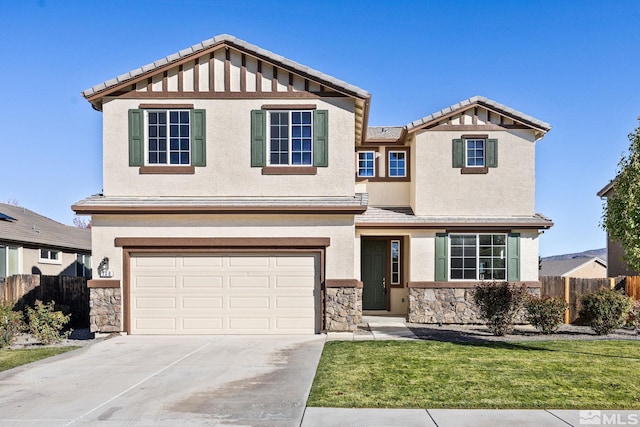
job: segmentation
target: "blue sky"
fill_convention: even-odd
[[[308,1],[184,1],[0,0],[0,201],[16,200],[23,206],[68,225],[75,217],[69,205],[101,190],[102,173],[101,152],[102,117],[79,95],[82,90],[221,33],[225,32],[367,90],[373,95],[369,125],[403,125],[469,97],[480,94],[552,124],[553,129],[537,146],[536,210],[552,218],[556,225],[542,236],[540,244],[543,256],[605,247],[605,233],[598,228],[603,204],[595,194],[615,175],[617,163],[629,145],[627,135],[637,127],[640,113],[640,2],[635,1]]]

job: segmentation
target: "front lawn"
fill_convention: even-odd
[[[640,343],[631,341],[558,341],[495,343],[457,343],[430,341],[368,341],[358,342],[334,341],[326,343],[307,404],[313,407],[414,408],[488,408],[605,409],[640,409]]]
[[[76,346],[63,346],[59,347],[48,347],[28,349],[20,349],[10,350],[6,349],[0,350],[0,372],[22,365],[60,354],[79,348]]]

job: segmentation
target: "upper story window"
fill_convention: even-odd
[[[359,151],[358,154],[358,177],[375,177],[375,152],[371,151]]]
[[[39,262],[44,263],[57,264],[61,264],[61,255],[60,251],[53,250],[49,249],[40,249]]]
[[[163,104],[141,104],[139,109],[132,109],[128,111],[129,128],[129,166],[140,166],[140,173],[194,173],[194,166],[206,166],[206,111],[201,109],[193,109],[193,104],[181,104],[177,105]]]
[[[313,140],[313,115],[311,111],[270,111],[269,116],[269,165],[304,165],[308,166],[312,165],[313,150],[312,146]]]
[[[504,281],[507,277],[507,236],[503,234],[450,234],[450,279],[455,280],[493,280]]]
[[[388,155],[388,177],[406,177],[406,151],[390,151]]]
[[[466,167],[485,167],[485,139],[465,139],[466,149]]]
[[[147,149],[147,163],[150,165],[190,165],[190,112],[187,110],[148,110],[147,115],[148,131],[147,135],[148,139]]]

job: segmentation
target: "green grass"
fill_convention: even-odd
[[[6,349],[0,350],[0,372],[39,360],[61,354],[80,347],[75,346],[66,346],[62,347],[50,347],[30,349],[20,349],[8,350]]]
[[[614,409],[640,409],[640,343],[631,341],[553,341],[465,344],[430,341],[378,341],[350,342],[334,341],[326,343],[308,401],[307,406],[327,407],[408,408],[481,408]]]

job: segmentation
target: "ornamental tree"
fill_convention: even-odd
[[[601,225],[608,233],[612,239],[619,241],[624,251],[624,258],[630,268],[636,271],[640,271],[640,126],[633,133],[629,134],[630,145],[628,154],[623,156],[618,165],[618,172],[611,191],[604,206]]]

